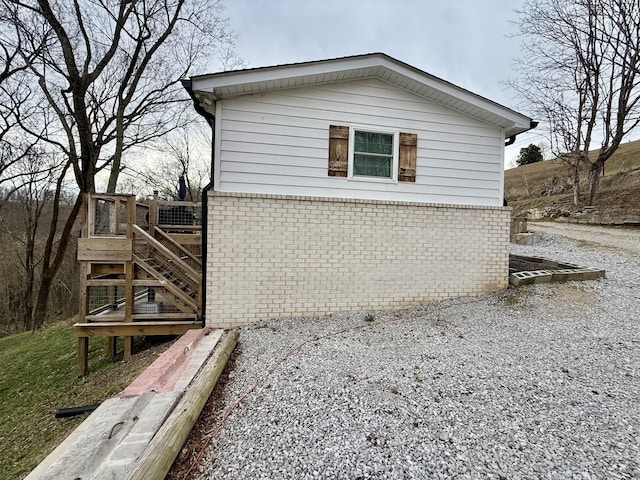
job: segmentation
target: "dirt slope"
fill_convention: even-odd
[[[582,206],[577,207],[573,205],[572,197],[571,174],[567,166],[557,159],[513,168],[505,172],[505,195],[509,204],[517,212],[535,208],[549,211],[552,215],[564,212],[573,212],[582,210]],[[605,165],[605,173],[602,179],[597,205],[598,210],[602,212],[619,212],[640,214],[640,140],[623,144],[618,151]],[[582,202],[587,198],[587,166],[581,170],[581,182]],[[597,150],[590,153],[591,158],[595,158]]]

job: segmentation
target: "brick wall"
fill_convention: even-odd
[[[228,328],[264,319],[286,316],[314,316],[334,311],[390,309],[458,296],[474,295],[506,288],[508,280],[509,209],[501,207],[478,207],[271,195],[241,194],[214,192],[209,195],[208,214],[207,305],[206,311],[207,325]]]

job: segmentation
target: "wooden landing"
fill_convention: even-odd
[[[109,337],[126,336],[143,336],[166,335],[178,335],[183,334],[191,329],[198,328],[202,328],[202,322],[198,321],[177,321],[173,322],[163,321],[140,321],[138,322],[102,322],[80,323],[74,324],[77,337],[88,337],[105,336]]]

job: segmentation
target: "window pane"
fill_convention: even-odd
[[[354,146],[355,153],[368,153],[386,155],[393,155],[393,135],[373,132],[355,131]]]
[[[391,178],[392,157],[370,155],[354,154],[354,163],[353,174],[359,176],[367,176]]]

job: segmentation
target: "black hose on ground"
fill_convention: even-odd
[[[71,417],[94,411],[98,408],[100,404],[94,404],[88,405],[75,407],[63,408],[56,410],[55,414],[55,418],[64,418]]]

